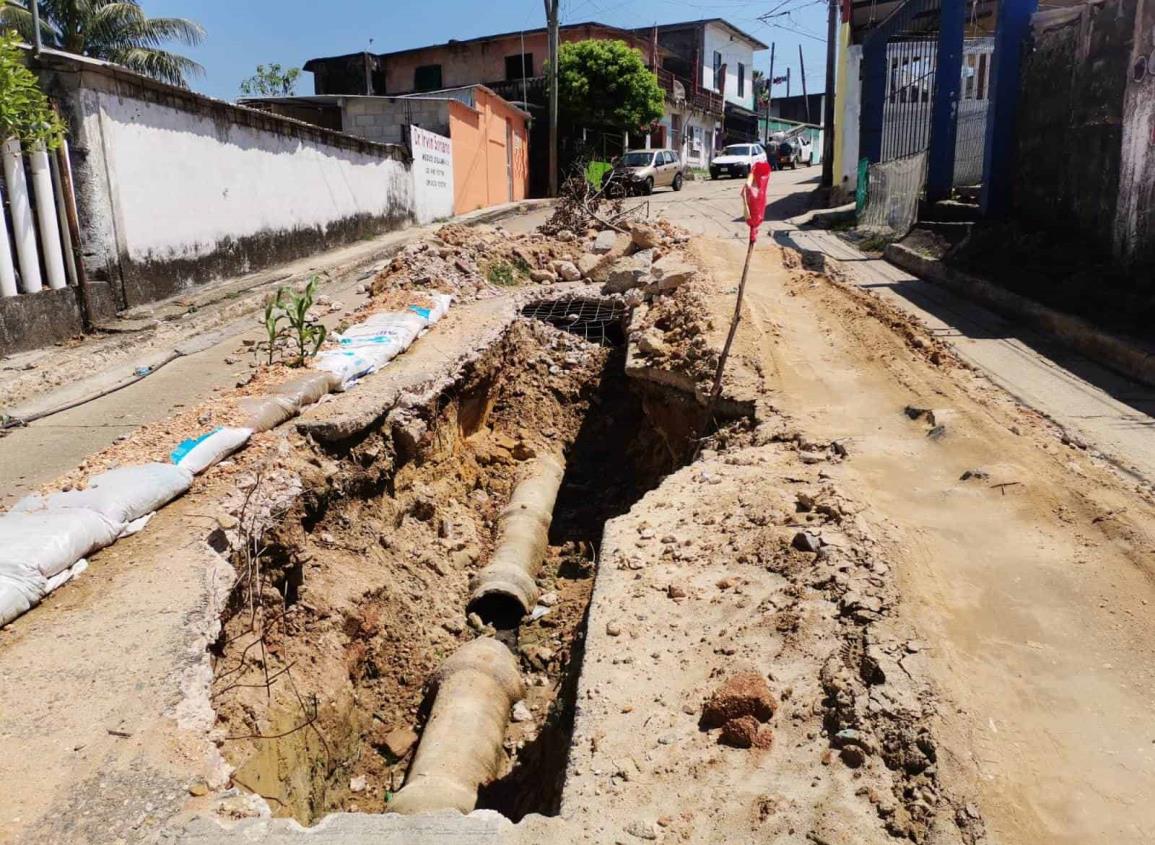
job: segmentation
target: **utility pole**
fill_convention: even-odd
[[[826,71],[823,123],[823,141],[821,186],[829,188],[833,186],[834,176],[835,91],[835,71],[837,40],[838,12],[838,0],[829,0],[828,21]]]
[[[765,134],[763,141],[768,144],[771,132],[769,126],[771,110],[773,85],[774,85],[775,43],[772,41],[769,74],[767,78],[766,128]]]
[[[803,52],[801,44],[799,44],[799,54],[801,82],[807,123],[812,123],[811,115],[806,83],[806,78]]]
[[[786,98],[789,99],[791,95],[791,69],[788,65],[786,72]]]
[[[548,35],[548,74],[549,120],[548,191],[550,197],[558,196],[558,77],[557,66],[558,58],[559,0],[543,0],[547,17]]]
[[[32,0],[29,4],[33,22],[34,38],[34,45],[33,55],[39,57],[42,50],[42,46],[41,27],[38,8],[39,0]]]

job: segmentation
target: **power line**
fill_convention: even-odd
[[[827,39],[817,36],[799,29],[790,28],[781,24],[771,23],[764,23],[768,27],[780,29],[798,35],[809,38],[824,44],[826,43]]]

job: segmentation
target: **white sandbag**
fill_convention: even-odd
[[[55,494],[44,498],[49,509],[82,507],[96,511],[121,529],[127,524],[157,510],[189,489],[193,476],[189,470],[169,464],[150,463],[123,467],[104,472],[90,479],[87,490]]]
[[[88,561],[82,558],[69,568],[48,579],[46,583],[45,595],[52,592],[70,581],[83,572],[88,568]]]
[[[201,473],[246,445],[252,434],[252,430],[247,428],[219,427],[200,437],[182,441],[170,455],[174,464],[195,474]]]
[[[120,533],[118,540],[135,535],[144,529],[154,516],[155,511],[128,523]]]
[[[361,354],[361,350],[347,349],[331,349],[319,353],[314,360],[314,368],[333,374],[339,380],[336,390],[341,391],[346,390],[362,377],[376,371],[380,367],[373,359]]]
[[[427,325],[427,321],[416,313],[390,313],[373,315],[368,322],[353,327],[337,338],[341,348],[355,351],[373,363],[375,369],[379,369],[408,348]]]
[[[25,613],[39,602],[47,592],[46,579],[38,573],[27,573],[23,575],[13,575],[0,569],[0,627],[4,626]]]
[[[439,321],[447,312],[452,301],[451,294],[435,293],[429,295],[433,302],[432,307],[428,307],[413,305],[409,306],[409,310],[421,316],[431,325]]]
[[[257,395],[242,398],[238,403],[238,410],[246,416],[242,426],[256,432],[264,432],[277,427],[297,415],[300,406],[293,402],[290,397],[278,395]],[[335,379],[330,373],[317,373],[327,379],[331,377]]]
[[[124,525],[114,526],[100,514],[86,509],[73,508],[61,510],[48,510],[23,513],[11,512],[0,517],[0,571],[17,577],[22,573],[38,573],[45,578],[49,578],[72,566],[80,559],[114,542]]]
[[[324,372],[312,372],[295,377],[272,388],[270,392],[278,397],[282,397],[294,405],[297,411],[308,405],[313,404],[332,391],[335,387],[335,380],[331,373]]]

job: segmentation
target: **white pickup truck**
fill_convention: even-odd
[[[762,146],[756,143],[734,144],[725,147],[709,164],[710,179],[716,179],[723,175],[743,178],[749,174],[754,163],[758,161],[766,161],[766,155]]]

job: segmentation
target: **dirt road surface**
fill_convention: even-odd
[[[373,383],[314,407],[296,428],[270,432],[139,534],[95,556],[90,571],[0,634],[0,784],[5,790],[0,840],[82,842],[154,839],[183,807],[240,819],[256,812],[247,777],[279,814],[311,822],[328,812],[380,813],[406,756],[369,753],[419,723],[420,686],[447,652],[485,626],[462,620],[469,573],[491,552],[493,524],[525,456],[562,439],[572,448],[543,575],[551,602],[521,628],[517,655],[531,691],[505,742],[510,767],[480,800],[510,817],[551,813],[549,841],[861,843],[1088,845],[1155,842],[1154,630],[1155,508],[1146,391],[1115,381],[1109,391],[1076,375],[1095,371],[1070,357],[974,330],[998,322],[969,305],[927,313],[907,281],[877,289],[879,268],[838,244],[783,223],[806,208],[816,169],[774,175],[768,230],[758,245],[727,382],[727,401],[754,411],[689,462],[691,400],[627,381],[622,349],[612,352],[526,321],[480,356],[482,323],[513,324],[514,302],[463,305]],[[269,663],[245,664],[254,628],[222,606],[229,576],[207,534],[238,523],[232,504],[278,473],[293,480],[279,513],[295,514],[269,529],[283,561],[297,561],[271,593],[283,616],[274,654],[302,687],[270,689]],[[717,350],[728,323],[745,248],[736,182],[697,182],[650,197],[651,210],[697,233],[685,249],[706,274],[694,283],[710,348]],[[762,710],[736,724],[710,722],[704,700],[725,701],[736,671]],[[796,245],[863,266],[858,274],[822,275],[804,269]],[[290,827],[247,818],[243,841],[294,841]],[[304,435],[327,423],[348,438],[323,449]],[[227,842],[213,822],[173,841]],[[96,405],[78,425],[107,426],[109,409]],[[220,373],[235,339],[206,351]],[[496,820],[482,842],[514,842]],[[305,713],[311,730],[274,742]],[[33,440],[0,440],[11,461]],[[1090,398],[1077,406],[1055,399],[1071,388]],[[509,228],[529,229],[545,215],[528,215]],[[426,383],[450,362],[457,375]],[[233,663],[252,676],[220,677]],[[375,841],[362,827],[346,841]]]
[[[783,267],[772,245],[760,247],[749,291],[749,319],[739,334],[741,347],[763,370],[775,404],[816,439],[846,438],[853,458],[840,466],[841,482],[868,506],[869,519],[885,537],[902,586],[904,612],[925,641],[925,663],[945,697],[938,711],[949,747],[967,750],[959,768],[972,771],[994,841],[1025,843],[1144,842],[1155,838],[1155,813],[1143,798],[1155,789],[1155,739],[1147,715],[1155,688],[1151,656],[1155,515],[1145,486],[1113,471],[1108,463],[1062,443],[1059,432],[1038,413],[990,383],[1016,384],[1026,375],[932,365],[924,352],[881,323],[871,310],[898,321],[902,286],[876,306],[854,287]],[[1071,389],[1102,398],[1104,392],[1029,347],[1019,347],[1016,362],[1004,356],[996,363],[1049,373],[1054,385],[1038,384],[1026,397],[1048,397]],[[1134,437],[1133,466],[1153,448],[1150,421],[1107,397],[1100,404],[1107,426]],[[738,278],[743,244],[728,238],[702,251],[719,284]],[[709,226],[723,227],[726,204],[708,198],[683,213],[676,203],[666,206],[670,218],[705,228],[702,209],[711,209]],[[946,326],[942,310],[936,336],[977,364],[984,341]],[[929,426],[902,413],[907,406],[948,410],[944,437],[928,437]],[[1048,408],[1056,418],[1078,414],[1083,407]],[[964,472],[983,469],[990,477],[962,482]],[[1079,431],[1095,431],[1081,418]],[[1128,385],[1133,397],[1147,392]]]

